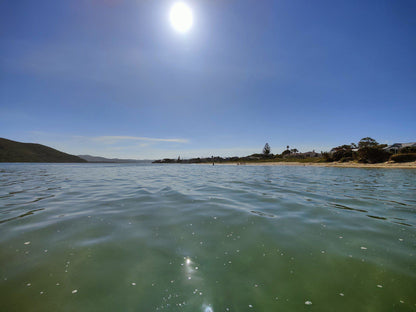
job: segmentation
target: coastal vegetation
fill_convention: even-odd
[[[281,154],[273,154],[270,146],[267,142],[263,148],[261,153],[256,153],[242,157],[225,157],[215,156],[198,158],[184,159],[180,157],[173,159],[167,158],[153,161],[153,163],[181,163],[185,164],[190,163],[236,163],[240,164],[251,163],[281,162],[296,163],[328,163],[335,162],[342,163],[351,162],[367,164],[375,164],[389,161],[399,163],[416,161],[416,143],[409,143],[405,144],[397,143],[390,146],[379,143],[371,137],[365,137],[357,143],[344,144],[333,148],[328,152],[315,152],[315,150],[307,152],[301,152],[296,148],[290,148],[289,144]],[[32,143],[23,143],[1,138],[0,139],[0,162],[28,162],[79,163],[88,162],[111,163],[150,162],[149,160],[145,161],[141,161],[130,159],[110,159],[101,157],[86,155],[82,155],[76,156],[65,153],[44,145]]]
[[[416,160],[416,146],[407,146],[399,149],[389,149],[387,144],[380,144],[374,139],[370,137],[365,137],[359,141],[357,146],[354,142],[349,145],[344,145],[333,148],[329,153],[323,153],[324,161],[331,162],[338,161],[343,162],[352,161],[356,161],[360,163],[369,163],[371,164],[389,161],[398,162],[408,162]]]
[[[270,155],[271,151],[271,149],[268,143],[266,143],[263,149],[263,155],[266,157]]]
[[[400,154],[392,155],[391,158],[392,161],[400,163],[405,162],[407,162],[416,161],[416,153],[402,153]]]
[[[364,137],[357,144],[353,143],[341,145],[333,148],[328,152],[322,152],[318,153],[314,151],[300,153],[297,148],[290,148],[289,144],[281,154],[272,154],[270,145],[266,143],[261,153],[257,153],[242,157],[228,157],[224,158],[219,156],[213,157],[201,158],[181,159],[180,156],[177,160],[168,158],[154,161],[154,163],[237,163],[241,164],[257,162],[290,162],[311,163],[334,162],[353,162],[373,164],[389,161],[394,162],[405,162],[416,161],[416,146],[408,146],[401,148],[390,150],[386,144],[381,144],[371,137]]]
[[[23,143],[10,140],[2,138],[0,138],[0,162],[36,162],[59,163],[83,163],[87,162],[87,161],[79,157],[65,153],[49,147],[40,144],[30,143]]]

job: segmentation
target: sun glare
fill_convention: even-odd
[[[177,31],[183,33],[187,32],[192,26],[193,24],[193,16],[192,11],[189,6],[182,2],[176,2],[172,7],[170,11],[170,21],[173,28]]]

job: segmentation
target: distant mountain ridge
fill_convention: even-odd
[[[44,145],[33,143],[26,143],[18,142],[10,140],[4,138],[0,138],[0,162],[34,162],[57,163],[86,163],[87,161],[77,156],[65,153]]]
[[[89,162],[104,163],[150,163],[153,161],[151,160],[141,160],[129,159],[109,158],[102,157],[98,156],[84,155],[76,155],[79,157]]]

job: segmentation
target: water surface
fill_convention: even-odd
[[[0,164],[0,311],[316,311],[416,311],[416,170],[336,168],[280,166],[139,165],[133,164]]]

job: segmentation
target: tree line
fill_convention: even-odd
[[[332,148],[330,152],[325,152],[317,153],[314,151],[301,154],[297,148],[290,148],[289,144],[281,154],[273,154],[270,145],[266,142],[261,153],[257,153],[242,157],[229,157],[225,158],[217,156],[202,158],[180,159],[170,159],[166,158],[161,160],[154,161],[154,163],[212,163],[235,162],[243,163],[246,162],[294,161],[307,162],[340,162],[357,161],[361,163],[377,163],[384,162],[389,160],[397,162],[416,161],[416,147],[411,146],[400,149],[396,155],[385,149],[388,145],[384,144],[380,144],[371,137],[366,137],[361,139],[358,143],[345,144]]]
[[[335,147],[329,152],[322,153],[323,159],[328,162],[341,161],[341,162],[352,161],[357,161],[361,163],[377,163],[389,161],[402,162],[412,161],[416,160],[416,147],[410,146],[399,149],[397,155],[386,149],[387,144],[381,144],[371,137],[366,137],[360,140],[358,144],[352,143],[348,145],[343,145]]]

